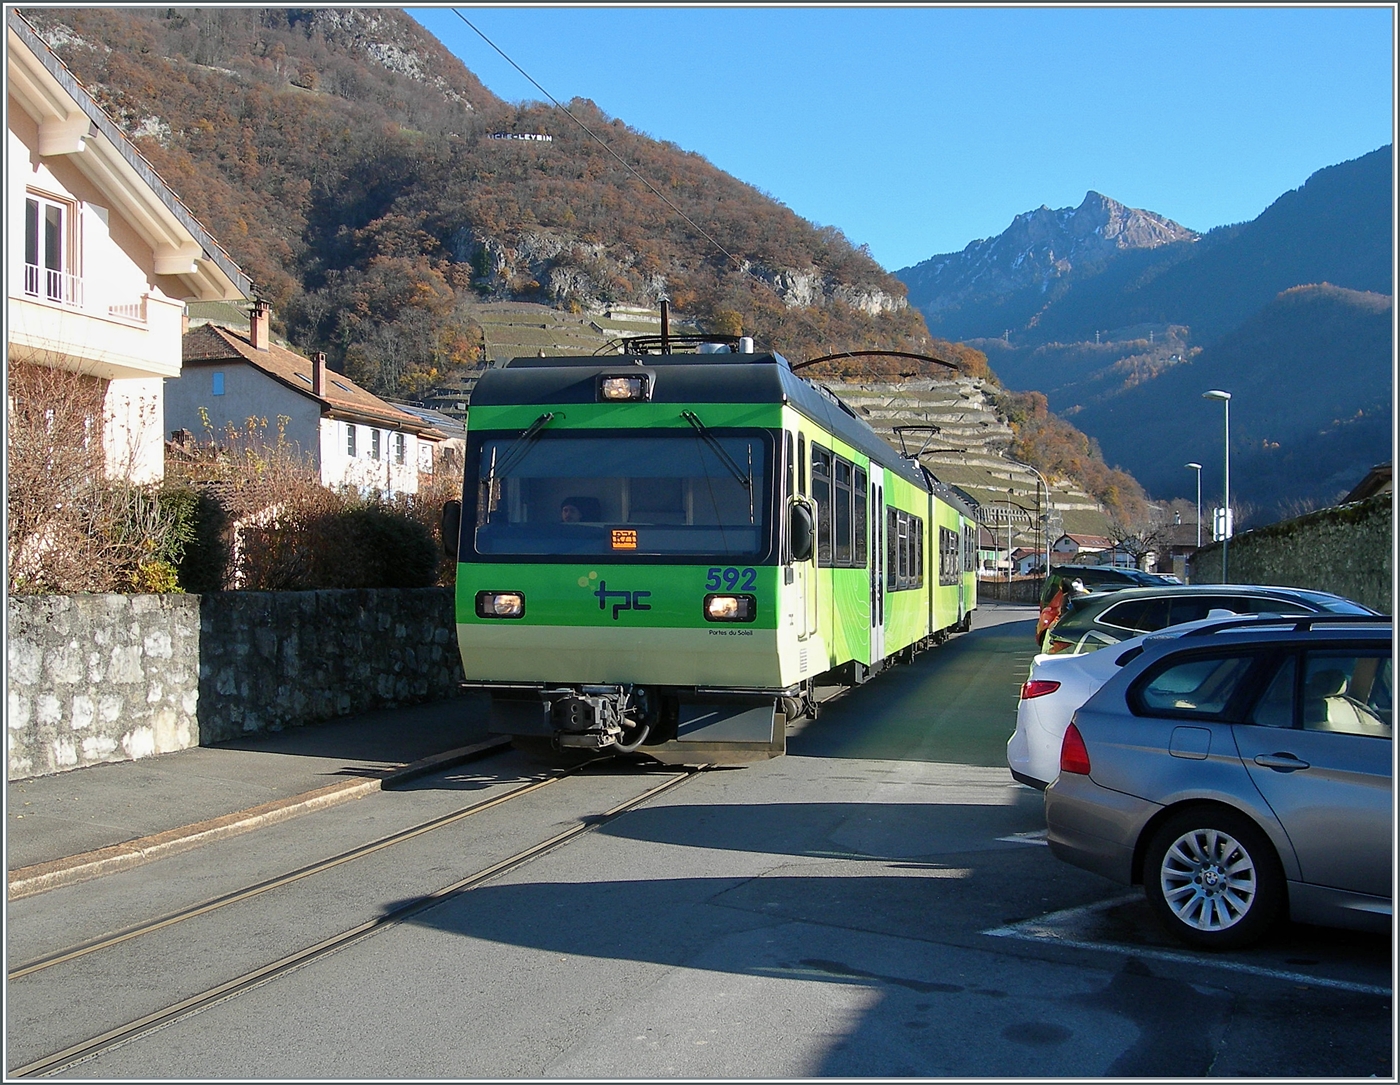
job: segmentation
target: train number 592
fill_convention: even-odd
[[[754,590],[756,586],[756,572],[755,568],[711,567],[707,572],[705,587],[710,591],[716,591],[722,588],[733,590]]]

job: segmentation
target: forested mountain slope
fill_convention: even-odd
[[[846,350],[897,349],[947,358],[972,379],[989,375],[982,352],[932,337],[901,283],[834,227],[816,227],[780,203],[674,144],[649,138],[581,99],[567,108],[647,181],[641,182],[558,107],[501,102],[416,22],[395,9],[159,8],[30,8],[21,12],[128,132],[157,169],[230,250],[274,307],[275,326],[303,351],[326,350],[332,366],[382,395],[415,397],[454,379],[482,358],[483,329],[470,315],[483,301],[529,303],[585,314],[628,305],[655,307],[660,297],[710,331],[751,334],[796,361]],[[829,377],[942,377],[946,368],[917,362],[860,359],[827,364]],[[1141,491],[1128,479],[1109,499],[1140,501]]]

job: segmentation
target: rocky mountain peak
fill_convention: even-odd
[[[1044,293],[1053,281],[1075,272],[1093,271],[1124,252],[1198,240],[1199,234],[1154,212],[1132,208],[1090,189],[1079,206],[1053,209],[1046,205],[1018,215],[1001,235],[971,242],[962,252],[938,255],[895,274],[910,287],[910,300],[931,317],[942,308],[961,305],[970,300],[1008,296],[1029,289]]]

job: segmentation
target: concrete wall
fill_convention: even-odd
[[[8,599],[8,719],[9,779],[41,775],[90,764],[131,759],[381,708],[456,696],[461,678],[451,588],[163,595],[20,596]]]
[[[1393,541],[1393,496],[1387,492],[1360,502],[1328,508],[1240,534],[1229,541],[1228,573],[1231,583],[1278,584],[1333,592],[1388,614],[1392,611]],[[1221,546],[1215,542],[1196,552],[1191,565],[1192,583],[1219,583],[1221,578]]]

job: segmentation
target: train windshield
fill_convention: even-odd
[[[470,504],[475,484],[475,550],[480,556],[603,556],[761,560],[770,550],[770,471],[772,436],[762,431],[721,429],[671,431],[549,432],[478,435],[472,442],[466,498]]]

